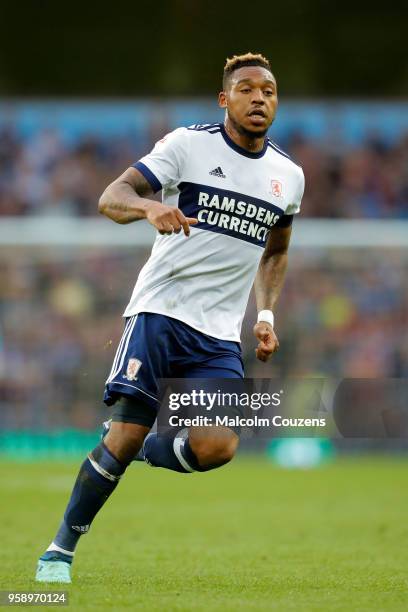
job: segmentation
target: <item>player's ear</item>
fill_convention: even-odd
[[[226,108],[227,106],[227,101],[226,92],[222,91],[219,94],[218,99],[219,107],[222,108]]]

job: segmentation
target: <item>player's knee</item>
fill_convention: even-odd
[[[140,449],[147,434],[150,428],[131,423],[117,422],[113,422],[109,431],[104,440],[104,443],[114,456],[120,461],[130,461]]]
[[[231,461],[235,454],[238,444],[238,436],[230,437],[219,436],[219,437],[197,439],[192,446],[192,449],[201,467],[214,466],[214,467],[223,465]]]

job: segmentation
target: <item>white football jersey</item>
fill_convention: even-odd
[[[274,225],[288,225],[292,215],[299,212],[304,188],[304,176],[301,168],[267,138],[261,152],[252,153],[240,147],[231,140],[221,123],[176,129],[157,143],[151,152],[134,165],[150,183],[155,191],[163,190],[162,199],[164,204],[179,208],[185,216],[197,218],[199,223],[191,227],[189,238],[183,234],[157,235],[150,257],[140,273],[130,301],[124,313],[126,317],[142,312],[158,313],[180,320],[202,333],[225,340],[240,341],[240,331],[249,296],[270,228]]]

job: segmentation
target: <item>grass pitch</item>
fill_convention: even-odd
[[[313,471],[291,471],[275,468],[265,460],[238,459],[228,466],[207,474],[180,475],[141,464],[133,465],[79,546],[73,570],[74,583],[68,586],[71,610],[222,611],[248,610],[311,611],[408,610],[408,461],[404,459],[345,459]],[[23,464],[2,462],[0,573],[0,589],[7,590],[45,590],[33,578],[36,560],[53,536],[66,503],[78,465],[45,463]]]

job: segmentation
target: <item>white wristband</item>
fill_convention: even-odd
[[[274,325],[274,316],[272,311],[270,310],[263,310],[258,313],[257,323],[258,322],[269,322],[273,329]]]

